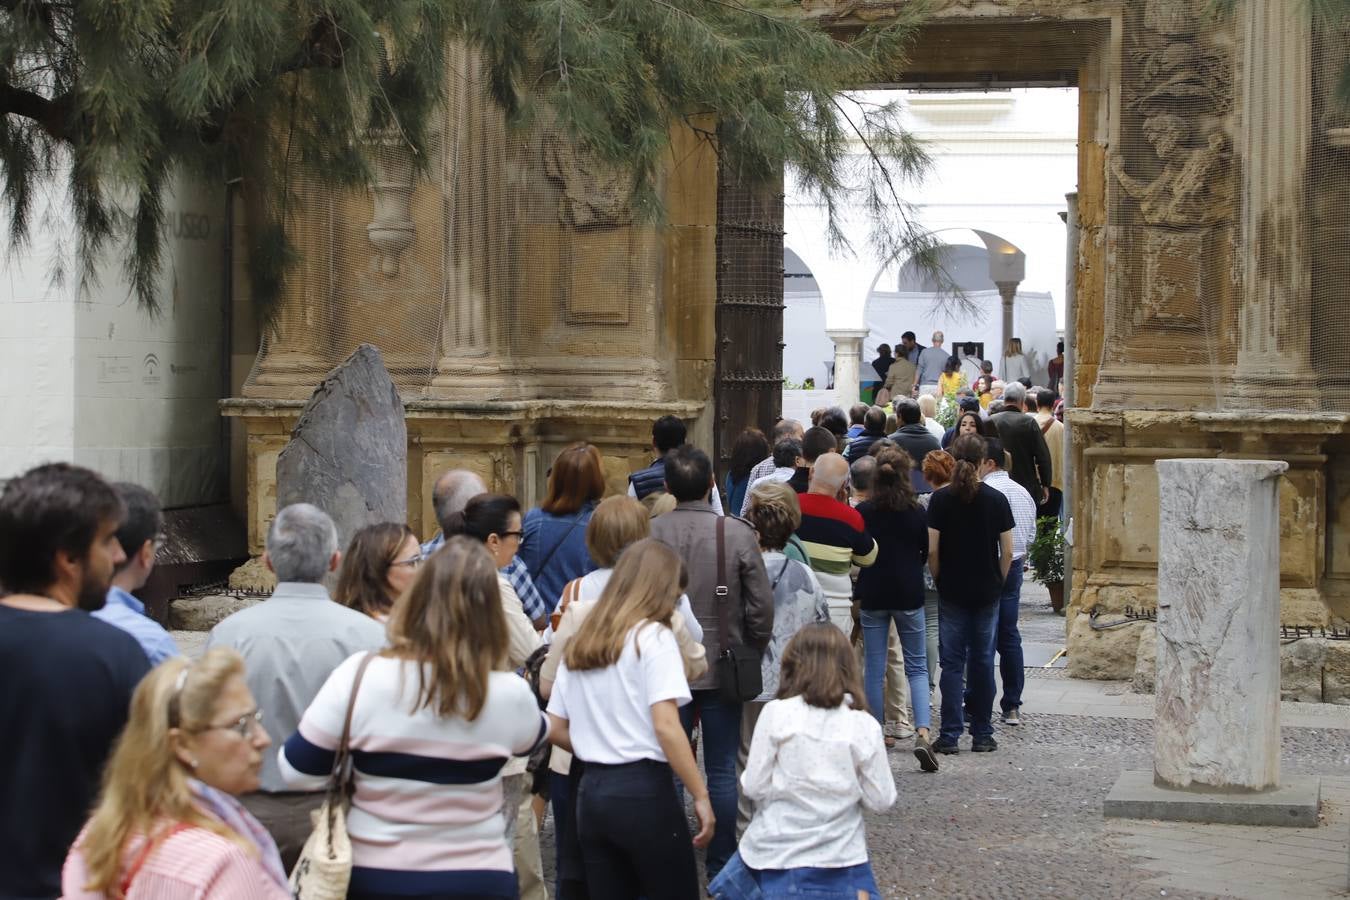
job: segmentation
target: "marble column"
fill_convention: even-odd
[[[862,341],[869,334],[869,330],[827,329],[826,333],[835,344],[834,383],[838,405],[847,411],[850,406],[860,402],[860,381],[862,346]]]
[[[1014,335],[1014,310],[1016,294],[1020,281],[1001,281],[996,283],[1002,302],[1002,345],[1000,349],[1000,359],[1006,358],[1010,341]]]
[[[1236,141],[1242,163],[1240,261],[1245,285],[1239,315],[1237,386],[1239,395],[1254,401],[1276,400],[1283,406],[1312,409],[1318,401],[1309,386],[1316,383],[1311,371],[1311,297],[1306,182],[1313,125],[1311,60],[1312,56],[1311,16],[1301,3],[1247,1],[1241,4],[1242,43],[1239,82],[1241,107]]]
[[[1154,767],[1154,783],[1161,787],[1197,790],[1260,791],[1278,787],[1280,739],[1279,564],[1279,484],[1288,464],[1276,461],[1217,459],[1171,459],[1156,462],[1159,484],[1158,640]]]

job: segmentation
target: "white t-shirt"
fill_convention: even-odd
[[[564,663],[560,665],[547,712],[568,721],[573,750],[578,758],[587,762],[615,765],[645,760],[667,761],[652,724],[651,705],[670,699],[682,706],[692,700],[676,639],[668,627],[644,621],[629,631],[619,660],[607,668],[573,672]]]

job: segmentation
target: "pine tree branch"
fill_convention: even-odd
[[[69,115],[73,102],[73,95],[65,94],[53,99],[46,98],[34,92],[0,83],[0,115],[15,115],[32,120],[54,139],[64,141],[73,141],[75,134],[70,125]]]

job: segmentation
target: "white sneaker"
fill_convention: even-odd
[[[898,740],[908,739],[914,736],[917,732],[908,723],[900,722],[888,722],[884,728],[884,735]]]
[[[1002,713],[1001,718],[1002,723],[1009,726],[1018,726],[1022,724],[1020,713],[1020,708],[1014,708]]]

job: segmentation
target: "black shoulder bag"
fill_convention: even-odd
[[[718,516],[716,525],[717,583],[714,601],[718,608],[720,649],[716,665],[719,691],[723,699],[730,703],[743,703],[754,699],[762,693],[763,688],[760,651],[748,646],[731,643],[729,633],[731,615],[727,574],[725,544],[725,516]]]

